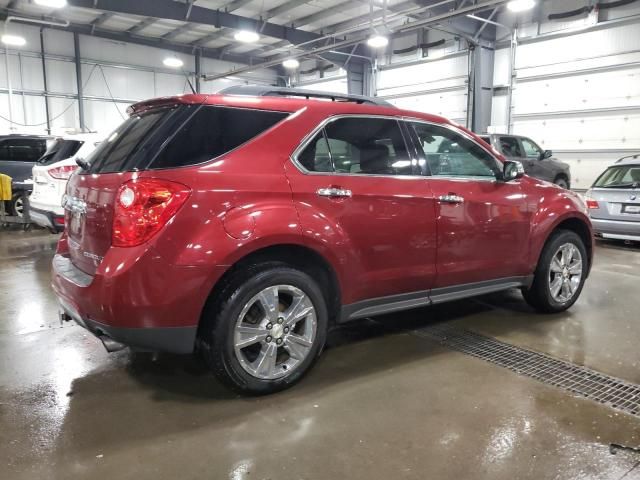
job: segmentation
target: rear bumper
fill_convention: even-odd
[[[31,205],[29,207],[29,217],[32,222],[38,225],[46,228],[53,229],[59,232],[64,231],[64,215],[57,215],[53,212],[36,208]]]
[[[595,235],[604,238],[627,240],[633,240],[640,241],[640,222],[633,221],[606,220],[602,219],[593,218],[591,219]]]
[[[55,254],[52,267],[52,284],[62,310],[66,315],[104,341],[104,337],[137,349],[185,354],[193,352],[200,315],[212,285],[208,283],[211,271],[201,267],[173,266],[165,262],[153,251],[134,260],[134,252],[125,255],[120,248],[120,252],[108,253],[94,275],[90,275],[78,269],[65,254]]]

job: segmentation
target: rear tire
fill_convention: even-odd
[[[556,313],[564,311],[571,307],[578,299],[583,288],[588,269],[588,257],[585,245],[581,237],[571,230],[559,230],[554,232],[543,248],[534,276],[533,282],[530,288],[522,290],[525,300],[535,309],[544,313]]]
[[[273,393],[288,388],[300,380],[316,361],[323,349],[326,338],[328,319],[326,303],[319,285],[307,274],[280,262],[267,262],[235,273],[212,298],[205,309],[200,327],[198,343],[198,354],[222,383],[241,393],[257,395]]]
[[[20,218],[25,218],[27,214],[27,209],[28,195],[24,192],[20,192],[14,194],[11,201],[9,206],[11,215],[16,216]]]

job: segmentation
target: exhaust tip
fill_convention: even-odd
[[[106,335],[102,334],[97,336],[105,347],[106,351],[110,353],[122,350],[127,347],[125,344],[116,341]]]

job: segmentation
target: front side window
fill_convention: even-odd
[[[500,144],[502,152],[506,157],[519,158],[524,157],[518,139],[514,137],[500,137]]]
[[[473,141],[448,128],[430,124],[418,123],[413,123],[412,126],[418,139],[418,145],[421,149],[431,175],[436,176],[494,178],[500,170],[498,163],[491,155]]]
[[[525,155],[529,159],[538,159],[541,157],[542,151],[537,145],[530,140],[524,138],[521,140]]]
[[[298,162],[308,171],[323,172],[333,172],[345,174],[394,175],[410,175],[414,174],[401,129],[396,120],[380,118],[346,117],[331,122],[311,140],[297,158]]]

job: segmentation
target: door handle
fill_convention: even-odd
[[[319,188],[316,192],[318,196],[329,197],[351,197],[352,195],[351,190],[339,188],[340,187],[329,187],[325,188]]]
[[[441,203],[455,204],[459,204],[464,202],[464,198],[461,196],[451,193],[449,193],[449,194],[438,197],[438,201]]]

